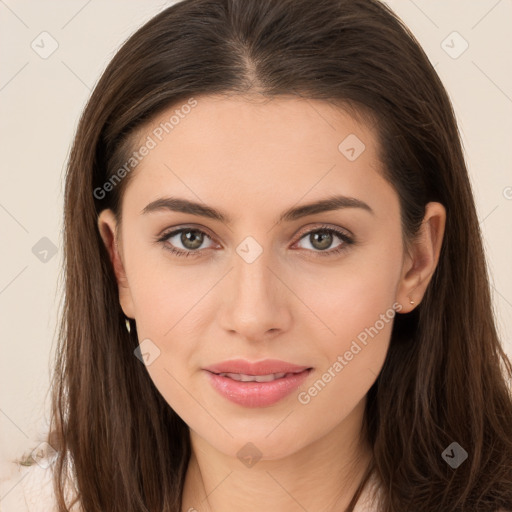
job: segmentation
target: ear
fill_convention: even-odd
[[[444,234],[446,219],[446,210],[442,204],[435,202],[431,202],[426,205],[425,214],[418,237],[404,259],[400,281],[397,290],[397,300],[403,307],[399,313],[407,313],[414,309],[421,301],[437,266],[441,249]],[[411,300],[415,304],[410,304]]]
[[[129,318],[135,318],[133,301],[123,261],[122,247],[118,238],[117,227],[117,222],[114,214],[111,209],[105,209],[98,215],[98,228],[101,236],[111,260],[118,286],[119,294],[119,301],[125,315]]]

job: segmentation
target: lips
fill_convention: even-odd
[[[311,367],[305,366],[301,366],[280,360],[272,359],[268,359],[257,362],[252,362],[240,359],[236,359],[214,364],[203,369],[216,374],[241,374],[247,376],[266,376],[272,374],[280,374],[299,373]]]
[[[209,382],[218,393],[230,401],[245,407],[265,407],[275,404],[289,395],[305,382],[312,369],[311,367],[297,365],[283,361],[270,359],[253,363],[243,360],[233,360],[220,363],[204,368],[209,378]]]

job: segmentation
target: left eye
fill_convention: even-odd
[[[316,252],[320,252],[330,254],[334,252],[338,252],[343,249],[345,245],[349,245],[352,241],[347,235],[337,230],[330,228],[321,228],[306,233],[301,237],[299,241],[305,240],[309,243],[311,247],[305,247],[308,249],[312,248]],[[341,243],[333,249],[329,251],[326,250],[332,245],[334,238],[341,240]]]

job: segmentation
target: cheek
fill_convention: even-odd
[[[385,291],[374,290],[372,296],[362,305],[354,305],[355,297],[349,293],[342,295],[336,307],[332,306],[326,317],[334,334],[327,331],[321,336],[317,336],[315,349],[321,362],[317,367],[308,386],[298,392],[297,399],[307,417],[312,418],[321,414],[325,430],[337,424],[350,413],[365,396],[375,381],[386,359],[393,323],[397,311],[389,297],[389,292]],[[369,296],[365,294],[360,298]]]
[[[193,310],[212,286],[214,282],[211,273],[204,265],[196,264],[181,265],[170,259],[163,248],[147,250],[133,247],[127,268],[131,293],[137,319],[137,327],[139,336],[152,337],[162,339],[172,335],[172,330],[181,326],[177,325],[187,316],[188,312]]]
[[[394,298],[400,274],[401,253],[391,248],[380,258],[378,250],[365,252],[358,258],[347,259],[325,279],[305,281],[298,293],[307,298],[307,303],[320,321],[311,316],[318,331],[310,331],[310,338],[315,341],[315,349],[320,360],[315,382],[299,397],[299,403],[325,409],[325,417],[334,422],[345,415],[362,399],[377,377],[385,361],[395,317],[400,308]]]
[[[212,300],[216,291],[211,289],[218,280],[218,276],[212,274],[212,269],[200,264],[182,265],[174,263],[163,252],[151,260],[141,251],[133,251],[131,262],[130,286],[136,315],[137,334],[142,347],[145,342],[150,350],[157,355],[151,364],[147,366],[147,370],[156,387],[171,406],[182,415],[187,415],[191,405],[191,394],[195,397],[196,391],[191,376],[198,373],[196,357],[203,352],[198,349],[197,340],[204,338],[201,334],[211,316],[212,303],[217,305],[219,301]],[[200,414],[202,410],[198,409],[194,414]]]
[[[294,277],[291,275],[287,278],[293,282],[294,290],[309,308],[312,314],[307,316],[324,334],[324,348],[342,349],[345,343],[376,323],[394,304],[401,270],[401,254],[398,248],[382,246],[378,243],[373,243],[371,247],[361,248],[340,260],[339,264],[311,271],[311,267],[298,268],[294,269]],[[387,323],[383,327],[379,321],[378,326],[386,332]],[[393,308],[387,316],[394,315]]]
[[[190,375],[198,369],[192,367],[191,362],[197,347],[194,341],[198,336],[198,323],[194,320],[203,312],[201,299],[212,286],[211,279],[203,280],[193,266],[185,267],[174,266],[161,255],[160,262],[141,259],[130,285],[135,306],[137,333],[141,346],[145,343],[157,355],[146,369],[155,386],[170,406],[188,423],[205,412],[193,398],[197,393]]]

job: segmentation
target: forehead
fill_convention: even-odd
[[[150,134],[158,145],[174,145],[177,150],[184,152],[207,146],[210,154],[221,153],[224,158],[234,160],[239,156],[250,153],[267,154],[273,151],[293,151],[290,156],[316,153],[316,157],[338,155],[340,142],[349,135],[357,136],[369,150],[367,156],[372,152],[375,141],[374,133],[365,123],[349,114],[344,108],[325,101],[288,96],[266,98],[256,94],[243,96],[208,95],[195,98],[191,107],[191,100],[176,104],[158,115],[139,130],[139,142],[143,142],[146,135]]]
[[[281,197],[287,197],[286,202],[298,201],[304,196],[311,200],[336,192],[358,197],[363,201],[374,193],[383,193],[382,187],[387,184],[381,174],[376,134],[362,121],[351,116],[348,112],[325,101],[290,97],[277,97],[270,99],[251,97],[202,96],[195,98],[193,103],[176,104],[158,115],[139,130],[134,148],[135,152],[150,140],[151,148],[134,169],[126,195],[145,203],[171,190],[196,200],[222,199],[236,194],[247,206],[265,203],[269,209]]]

